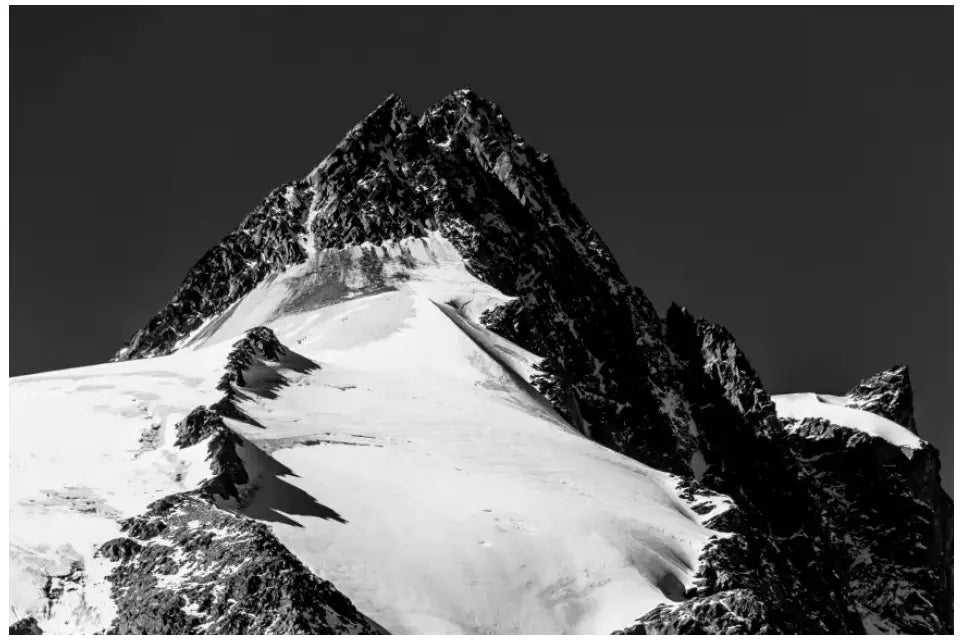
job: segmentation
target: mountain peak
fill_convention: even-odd
[[[361,122],[371,121],[385,119],[392,122],[408,117],[410,113],[404,100],[397,93],[390,93],[387,98],[367,115]]]
[[[359,137],[368,138],[372,136],[382,135],[387,132],[395,132],[407,128],[412,120],[412,115],[409,111],[403,99],[396,93],[392,93],[365,116],[349,131],[338,147],[348,144]]]
[[[675,305],[662,320],[648,298],[627,280],[604,243],[571,199],[552,164],[512,131],[499,106],[463,88],[414,117],[395,93],[364,117],[307,177],[280,186],[192,268],[172,299],[115,357],[126,361],[19,380],[11,415],[12,531],[18,615],[41,617],[43,631],[194,632],[602,633],[639,621],[629,632],[776,633],[949,632],[952,628],[952,504],[940,488],[936,450],[887,446],[855,423],[783,419],[732,333]],[[843,399],[912,425],[912,394],[905,366],[868,377]],[[886,419],[831,404],[832,408],[906,432]],[[114,563],[105,582],[102,557]],[[314,566],[337,584],[319,580]]]
[[[195,339],[199,326],[214,319],[267,278],[299,265],[318,282],[351,279],[345,271],[318,273],[326,252],[352,251],[438,235],[453,245],[471,274],[506,294],[524,299],[488,317],[523,347],[548,356],[532,384],[572,420],[621,452],[681,474],[689,471],[689,417],[680,402],[676,379],[660,374],[673,368],[655,310],[643,294],[629,285],[608,249],[564,190],[552,164],[515,134],[498,106],[469,89],[460,89],[443,98],[416,120],[395,93],[360,121],[303,182],[295,183],[293,194],[234,231],[237,243],[213,249],[193,270],[173,301],[117,355],[118,360],[166,354]],[[247,238],[268,239],[278,257],[265,264],[247,250]],[[606,381],[620,368],[632,379],[650,381],[645,385],[620,387]],[[616,317],[617,330],[595,332],[593,315]],[[308,294],[323,297],[337,287]],[[518,321],[527,335],[515,334]],[[202,301],[185,308],[181,301]]]
[[[415,126],[415,120],[398,94],[392,93],[353,127],[347,133],[334,150],[308,175],[307,179],[314,188],[321,187],[324,182],[344,164],[356,164],[356,159],[366,156],[387,145],[397,136]]]
[[[864,379],[848,392],[849,400],[848,405],[889,419],[916,434],[917,428],[914,414],[913,391],[908,367],[902,364],[898,364]]]
[[[427,109],[420,118],[418,124],[430,138],[438,139],[445,135],[451,137],[463,136],[472,142],[472,146],[477,147],[477,141],[482,138],[490,142],[511,144],[523,141],[513,133],[511,126],[498,105],[494,102],[481,96],[468,87],[451,93]]]
[[[455,90],[440,100],[437,104],[457,102],[463,105],[494,105],[494,103],[480,95],[469,86]]]
[[[390,93],[386,98],[360,121],[362,122],[381,117],[392,117],[398,114],[406,114],[408,111],[405,102],[399,94],[395,93]]]

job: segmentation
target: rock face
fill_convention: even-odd
[[[720,535],[702,550],[696,585],[675,602],[645,612],[623,633],[952,633],[952,502],[940,486],[938,455],[929,445],[902,448],[866,431],[828,420],[783,418],[730,333],[675,306],[661,319],[649,300],[626,280],[609,251],[564,189],[551,160],[516,135],[498,107],[469,90],[454,92],[416,118],[395,95],[370,114],[305,178],[280,187],[192,268],[170,302],[116,354],[117,361],[171,354],[269,277],[324,252],[358,247],[372,288],[388,286],[375,277],[383,270],[371,245],[439,234],[456,247],[471,274],[512,299],[478,317],[484,327],[541,358],[529,381],[567,422],[589,438],[650,466],[682,476],[686,498],[710,513],[710,497],[725,494],[734,505],[706,523]],[[281,369],[318,366],[298,359],[267,327],[256,327],[234,345],[218,388],[226,395],[208,407],[199,407],[176,426],[179,447],[207,442],[213,477],[199,489],[154,503],[146,514],[126,523],[128,537],[105,544],[100,553],[118,564],[111,577],[120,613],[111,630],[141,633],[312,633],[380,631],[331,586],[312,575],[262,526],[230,511],[231,501],[241,501],[248,474],[237,448],[247,446],[222,418],[247,420],[238,403],[251,396],[270,397],[284,383]],[[879,415],[917,433],[907,367],[896,367],[864,380],[845,397],[846,408]],[[187,572],[180,587],[164,577]],[[222,592],[212,588],[212,575],[226,582]]]
[[[691,316],[687,311],[673,305],[666,316],[667,336],[685,371],[685,392],[691,403],[706,467],[701,482],[708,488],[733,497],[737,507],[708,522],[709,527],[732,534],[709,545],[701,558],[701,569],[696,592],[688,601],[648,613],[626,633],[682,632],[693,633],[861,633],[858,617],[842,596],[842,579],[837,564],[840,554],[835,533],[823,520],[816,499],[816,486],[789,449],[772,401],[728,330]]]
[[[863,380],[847,394],[849,398],[848,406],[886,417],[913,432],[917,433],[913,404],[913,395],[908,366],[898,365]]]
[[[236,450],[237,446],[243,446],[242,438],[225,425],[220,415],[204,407],[198,407],[176,425],[177,438],[174,446],[189,447],[208,439],[208,455],[212,476],[203,482],[199,490],[204,494],[210,497],[218,496],[223,499],[238,498],[238,486],[248,483],[248,475]]]
[[[820,419],[778,419],[773,403],[730,333],[673,306],[667,316],[668,338],[685,364],[687,391],[692,403],[707,467],[702,483],[736,498],[737,508],[709,522],[710,527],[735,534],[712,544],[703,554],[699,586],[691,599],[678,605],[660,607],[641,618],[627,633],[756,633],[952,633],[952,504],[940,485],[938,454],[926,443],[918,450],[897,447],[878,436]],[[875,375],[856,388],[881,415],[891,406],[912,406],[905,369]],[[906,424],[913,424],[912,415],[899,414]]]
[[[289,352],[280,342],[274,333],[267,327],[256,327],[249,330],[244,338],[235,343],[229,357],[225,373],[219,383],[217,388],[230,393],[235,386],[243,387],[247,384],[244,376],[245,372],[259,360],[278,361]]]
[[[9,626],[9,635],[42,635],[43,633],[35,618],[31,617],[27,617],[19,620]]]
[[[100,552],[117,563],[109,579],[118,613],[107,633],[120,634],[383,634],[383,629],[357,611],[350,601],[330,584],[317,578],[273,536],[266,525],[215,507],[197,495],[180,494],[152,503],[146,513],[125,523],[124,528],[131,537],[107,542]]]
[[[823,420],[807,419],[799,422],[788,421],[788,445],[810,477],[814,478],[818,503],[843,552],[842,570],[844,591],[869,632],[898,633],[953,633],[952,539],[952,502],[941,487],[939,476],[939,455],[927,444],[918,450],[905,450],[876,437]]]

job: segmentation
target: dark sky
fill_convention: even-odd
[[[920,430],[943,452],[946,485],[952,486],[952,149],[953,7],[767,8],[694,7],[532,8],[53,8],[13,6],[11,13],[11,376],[104,361],[167,300],[189,267],[274,187],[311,170],[362,116],[395,91],[418,113],[450,91],[467,85],[500,104],[519,133],[554,158],[567,188],[611,248],[630,279],[647,292],[662,312],[673,299],[733,331],[772,393],[795,391],[842,392],[866,375],[901,361],[911,365]]]

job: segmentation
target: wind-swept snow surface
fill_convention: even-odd
[[[508,299],[471,276],[450,244],[436,237],[352,250],[319,252],[312,260],[267,281],[198,331],[173,355],[17,378],[12,381],[11,459],[12,618],[35,615],[44,631],[94,631],[109,624],[112,609],[94,549],[119,533],[118,520],[139,513],[155,498],[194,487],[209,475],[204,446],[175,449],[172,425],[197,405],[212,403],[230,344],[253,325],[269,325],[283,344],[319,366],[303,370],[281,369],[282,383],[261,390],[255,385],[240,406],[248,420],[225,422],[255,446],[237,448],[250,475],[239,512],[268,524],[280,541],[321,578],[330,581],[365,614],[393,633],[610,633],[661,603],[682,599],[695,574],[701,549],[714,534],[701,523],[705,519],[678,496],[675,478],[593,443],[562,420],[528,383],[537,357],[478,326],[479,313]],[[78,558],[90,578],[76,586],[78,597],[50,619],[43,587],[58,559]],[[318,279],[311,274],[335,262],[337,278]]]

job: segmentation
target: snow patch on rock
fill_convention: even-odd
[[[796,420],[807,418],[822,418],[836,424],[860,431],[882,439],[896,446],[911,449],[920,449],[927,443],[904,427],[884,417],[848,406],[852,400],[847,396],[839,396],[811,393],[795,393],[772,396],[779,416]]]

